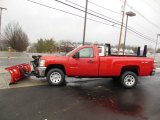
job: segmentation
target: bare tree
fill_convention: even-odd
[[[71,41],[67,40],[62,40],[58,42],[59,46],[58,44],[59,48],[59,49],[61,52],[65,52],[66,53],[72,50],[73,49],[74,49],[73,43]]]
[[[25,51],[27,48],[29,44],[29,40],[27,34],[24,32],[23,31],[19,24],[16,22],[12,22],[10,23],[5,27],[4,32],[4,39],[12,49],[14,49],[19,52]]]

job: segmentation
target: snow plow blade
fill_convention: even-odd
[[[11,78],[9,84],[13,84],[22,79],[23,78],[28,77],[30,75],[31,71],[31,66],[28,64],[19,64],[21,65],[17,65],[5,68],[11,75]]]

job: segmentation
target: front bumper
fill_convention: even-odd
[[[35,73],[36,77],[45,77],[45,75],[46,67],[38,67],[35,69]]]

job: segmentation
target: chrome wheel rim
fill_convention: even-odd
[[[50,76],[50,78],[51,82],[56,84],[60,82],[62,77],[61,78],[61,74],[57,72],[53,72]]]
[[[124,79],[124,82],[126,86],[133,86],[135,83],[135,77],[131,75],[127,75]]]

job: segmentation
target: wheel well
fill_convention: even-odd
[[[63,65],[59,64],[52,64],[54,65],[49,65],[46,70],[45,72],[45,76],[46,76],[49,70],[54,68],[58,68],[62,70],[64,73],[65,74],[66,74],[65,67]]]
[[[124,66],[121,70],[121,76],[124,72],[129,71],[133,72],[137,75],[139,75],[139,67],[137,66]]]

